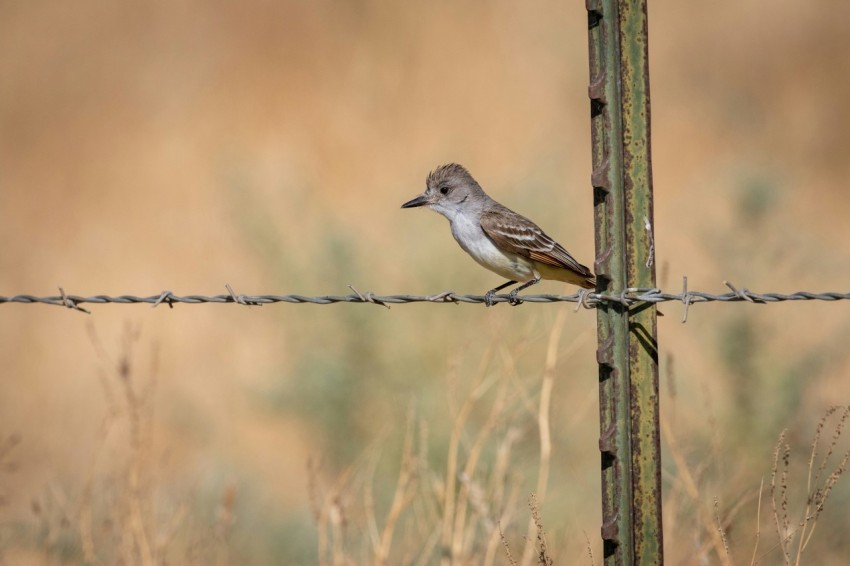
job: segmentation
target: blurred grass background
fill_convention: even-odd
[[[75,294],[218,294],[227,281],[240,293],[345,294],[348,284],[378,293],[484,292],[500,281],[464,256],[437,215],[398,210],[401,203],[422,191],[427,171],[450,160],[465,164],[492,196],[535,219],[586,265],[593,261],[586,15],[583,5],[560,2],[241,2],[26,2],[0,3],[0,294],[53,295],[58,285]],[[505,383],[507,403],[486,438],[475,482],[490,481],[506,439],[515,437],[506,484],[517,486],[504,536],[520,556],[540,465],[536,414],[548,342],[564,305],[482,308],[446,305],[372,306],[92,306],[92,316],[41,306],[6,305],[0,320],[0,439],[0,558],[10,564],[143,562],[143,540],[159,562],[312,564],[339,554],[332,541],[355,563],[373,561],[371,514],[383,530],[403,463],[406,422],[414,424],[423,502],[433,493],[431,513],[412,504],[393,536],[390,563],[401,563],[427,546],[417,517],[437,516],[458,408],[481,383],[488,384],[464,424],[458,456],[463,466]],[[834,2],[817,10],[797,1],[725,1],[697,5],[662,1],[650,4],[655,217],[660,286],[675,290],[686,273],[691,289],[723,292],[722,279],[756,291],[846,291],[850,275],[850,198],[845,187],[850,169],[850,5]],[[673,446],[700,488],[697,499],[687,497],[677,459],[665,459],[665,545],[670,564],[723,561],[708,543],[715,496],[734,561],[749,561],[756,538],[759,485],[770,475],[777,436],[787,426],[792,450],[789,504],[798,515],[805,500],[805,468],[815,425],[828,406],[850,402],[847,306],[839,302],[767,305],[697,305],[683,326],[675,304],[659,322],[664,415],[676,435]],[[551,406],[552,470],[539,513],[556,563],[588,563],[587,546],[600,559],[594,312],[583,311],[564,319]],[[811,564],[844,564],[850,490],[838,483],[803,558]],[[782,562],[766,498],[761,511],[761,563]],[[488,534],[482,525],[465,554],[467,563],[481,563]],[[572,292],[547,282],[540,292]]]

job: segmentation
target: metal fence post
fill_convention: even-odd
[[[650,163],[649,92],[646,0],[586,0],[589,20],[590,85],[596,256],[595,266],[601,292],[615,297],[629,288],[653,288],[655,284],[651,167]],[[658,394],[656,306],[648,304],[631,306],[608,301],[598,305],[598,351],[600,394],[600,446],[602,465],[602,533],[605,564],[663,564],[663,545],[661,519],[660,446],[658,419]]]

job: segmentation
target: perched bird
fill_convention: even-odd
[[[488,196],[466,169],[459,164],[449,164],[438,167],[427,176],[425,193],[403,204],[402,208],[426,206],[446,217],[450,222],[452,234],[460,246],[479,264],[505,278],[507,282],[487,292],[484,297],[486,306],[493,306],[496,292],[517,283],[524,283],[509,293],[509,304],[516,305],[522,302],[516,294],[544,279],[563,281],[588,289],[596,287],[596,279],[591,270],[576,261],[570,254],[532,221],[500,204]]]

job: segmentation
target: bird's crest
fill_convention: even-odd
[[[450,179],[458,178],[469,182],[476,183],[469,172],[462,166],[456,163],[449,163],[451,164],[442,165],[430,172],[426,180],[427,186],[433,186]]]

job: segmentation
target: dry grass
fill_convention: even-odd
[[[791,484],[790,472],[791,448],[787,440],[787,430],[781,433],[774,452],[774,461],[771,476],[770,490],[774,521],[778,538],[778,547],[781,552],[785,564],[801,565],[804,551],[808,548],[825,505],[837,483],[846,470],[850,455],[850,449],[846,450],[830,473],[823,477],[837,448],[847,420],[850,415],[850,406],[835,406],[830,408],[818,422],[811,447],[805,490],[805,502],[801,509],[795,513],[789,503],[788,494]],[[838,416],[827,449],[819,463],[817,462],[822,433],[827,423],[834,415]],[[800,517],[793,526],[791,521],[794,513]]]
[[[677,437],[662,410],[660,417],[661,435],[668,448],[669,454],[676,466],[676,475],[671,477],[675,482],[672,490],[665,494],[666,502],[663,514],[675,523],[675,513],[671,507],[678,501],[677,497],[681,490],[686,496],[695,510],[701,530],[708,539],[708,543],[701,543],[697,556],[702,556],[710,547],[719,563],[730,564],[718,517],[715,523],[712,519],[712,511],[699,486],[699,481],[687,463],[684,452],[679,445]]]
[[[378,514],[374,494],[375,475],[383,440],[333,481],[323,482],[317,465],[309,464],[309,489],[318,536],[319,563],[336,565],[360,563],[364,559],[373,564],[428,564],[438,560],[445,564],[494,564],[500,562],[499,547],[510,562],[515,562],[504,529],[515,533],[522,480],[511,467],[516,443],[524,434],[522,421],[529,417],[524,403],[517,405],[509,401],[512,389],[518,386],[510,371],[493,371],[494,352],[491,348],[485,353],[468,393],[455,411],[449,439],[445,470],[441,472],[433,468],[428,458],[427,423],[409,409],[394,492],[385,512]],[[549,411],[552,384],[556,371],[557,347],[565,319],[563,314],[558,316],[550,333],[547,360],[539,392],[540,401],[535,419],[541,441],[539,456],[537,485],[545,490],[552,447],[549,437]],[[533,494],[529,502],[532,536],[524,538],[522,556],[530,555],[539,564],[552,564],[540,517],[540,498]],[[486,407],[486,416],[477,428],[470,430],[469,419],[473,413]],[[455,384],[455,377],[450,366],[448,381]],[[362,546],[364,534],[370,542],[368,549]]]
[[[154,432],[157,378],[157,353],[153,352],[149,366],[141,371],[137,351],[140,340],[140,330],[127,324],[121,338],[118,358],[111,357],[93,328],[89,328],[90,340],[101,362],[100,382],[107,409],[99,427],[87,477],[79,491],[67,491],[57,484],[51,485],[48,491],[33,500],[31,509],[39,527],[44,563],[66,562],[156,565],[174,561],[191,564],[230,564],[228,536],[233,528],[237,496],[236,485],[228,485],[222,493],[211,528],[196,536],[191,533],[190,505],[187,500],[165,501],[161,500],[157,463],[163,459],[157,452]]]
[[[554,448],[550,437],[552,392],[559,371],[558,360],[577,346],[559,347],[567,308],[554,319],[549,332],[544,363],[535,387],[520,383],[516,363],[522,344],[514,351],[486,349],[473,379],[466,385],[459,384],[456,364],[450,364],[446,377],[451,400],[465,387],[467,392],[453,411],[444,469],[436,468],[429,424],[411,403],[399,435],[388,426],[358,458],[339,473],[327,469],[320,459],[309,459],[306,485],[316,533],[316,562],[327,565],[374,564],[428,564],[439,561],[446,565],[507,563],[552,566],[556,553],[544,532],[542,510]],[[177,558],[177,562],[229,564],[234,560],[232,534],[239,523],[239,484],[230,482],[223,489],[209,528],[196,532],[197,511],[188,500],[170,502],[168,513],[161,512],[156,465],[158,459],[154,431],[157,376],[156,353],[144,371],[138,360],[139,330],[127,325],[121,339],[117,359],[110,356],[93,329],[90,339],[102,363],[101,385],[107,409],[98,431],[97,450],[81,492],[66,492],[57,485],[33,504],[48,562],[65,555],[90,565],[110,560],[122,563],[157,564]],[[689,453],[663,412],[661,419],[662,433],[675,473],[665,469],[665,520],[677,531],[688,528],[684,522],[690,509],[699,528],[691,534],[697,545],[695,559],[734,565],[736,549],[753,544],[750,564],[772,562],[778,553],[786,564],[804,564],[819,520],[850,459],[850,450],[839,449],[850,407],[832,407],[818,422],[809,453],[804,502],[796,512],[792,492],[799,483],[794,478],[788,432],[783,430],[775,447],[768,491],[778,543],[760,550],[763,482],[757,491],[748,492],[724,509],[723,497],[711,494],[709,479],[715,455],[708,454],[695,466],[689,463]],[[728,536],[739,515],[756,498],[755,529],[751,537]],[[535,427],[539,443],[536,462],[531,468],[521,463],[517,444]],[[385,489],[386,475],[380,471],[397,440],[400,444],[392,490]],[[593,542],[570,531],[570,547],[582,549],[589,564],[594,564]],[[523,535],[523,486],[530,482],[534,488],[528,502],[528,519],[534,530]],[[9,437],[0,453],[2,464],[21,439]],[[823,437],[831,420],[835,425],[824,450]],[[117,450],[124,458],[105,460]],[[110,497],[98,497],[107,485]]]
[[[825,476],[831,458],[835,455],[846,421],[850,413],[850,407],[831,407],[818,422],[811,445],[805,489],[805,500],[797,511],[788,494],[804,483],[794,479],[791,469],[792,449],[787,439],[788,430],[781,431],[774,451],[769,488],[773,523],[779,542],[760,551],[761,535],[763,480],[758,490],[757,506],[754,511],[755,529],[752,534],[753,548],[749,561],[751,565],[776,562],[776,553],[780,554],[782,563],[789,564],[819,563],[816,558],[809,562],[804,561],[804,552],[810,545],[819,518],[829,497],[850,461],[850,449],[844,452],[829,474]],[[662,422],[664,437],[677,468],[676,480],[681,483],[697,512],[696,516],[709,540],[698,549],[695,559],[732,565],[735,561],[727,534],[735,517],[748,502],[749,497],[742,498],[723,514],[718,496],[713,496],[713,517],[709,516],[708,498],[704,488],[700,490],[669,425]],[[835,421],[833,433],[826,451],[818,464],[818,454],[822,431],[831,417]],[[675,490],[666,494],[667,510],[675,504],[679,493]],[[749,536],[737,543],[745,546]],[[793,515],[801,517],[794,522]],[[670,521],[669,514],[664,520]]]

